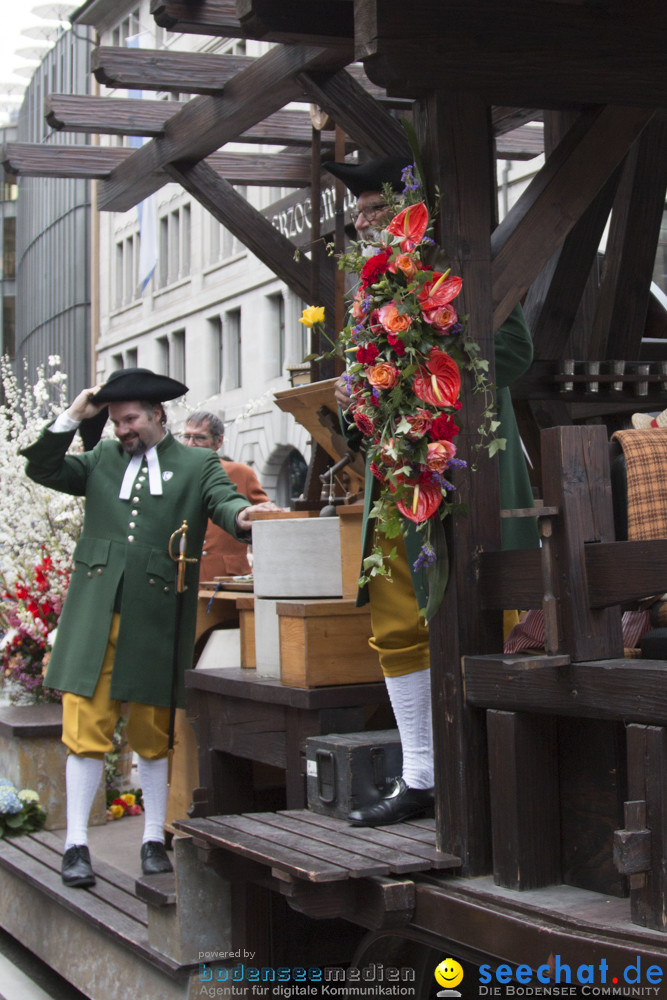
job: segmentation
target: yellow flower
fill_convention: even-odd
[[[118,805],[114,805],[112,804],[109,809],[112,815],[113,819],[117,819],[123,816],[125,811],[122,806]]]
[[[127,806],[131,806],[135,804],[136,800],[136,795],[129,793],[125,793],[119,797],[125,802]]]
[[[302,316],[298,320],[307,327],[312,328],[317,323],[324,321],[325,311],[324,307],[316,306],[309,306],[303,310]]]

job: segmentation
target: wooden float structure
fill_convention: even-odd
[[[430,188],[442,192],[438,233],[464,283],[460,304],[493,374],[493,332],[522,299],[535,342],[535,365],[513,394],[557,556],[550,567],[535,553],[499,553],[500,509],[496,464],[480,459],[476,473],[461,473],[460,489],[470,513],[450,527],[451,581],[431,630],[437,819],[410,840],[427,838],[434,868],[375,872],[339,865],[345,875],[323,878],[321,865],[297,865],[295,838],[317,859],[324,834],[340,853],[370,837],[289,811],[195,817],[181,822],[200,858],[233,886],[239,916],[234,941],[279,960],[270,943],[277,896],[313,920],[341,919],[369,931],[348,962],[418,953],[430,990],[434,957],[453,953],[474,965],[481,962],[540,965],[558,953],[573,965],[603,957],[620,962],[638,954],[667,967],[664,855],[666,735],[662,688],[665,661],[623,659],[619,604],[667,589],[663,540],[646,547],[613,539],[607,438],[631,412],[666,406],[667,315],[650,291],[667,185],[667,11],[658,0],[642,0],[631,8],[617,0],[421,0],[409,6],[396,0],[236,0],[202,0],[198,4],[152,0],[155,23],[169,30],[274,42],[262,58],[97,49],[93,72],[103,84],[199,94],[184,106],[155,107],[155,102],[49,95],[45,110],[52,128],[150,137],[140,150],[10,144],[4,153],[5,168],[18,175],[94,177],[101,211],[125,211],[169,181],[177,181],[302,298],[324,304],[329,318],[342,316],[331,263],[317,248],[295,260],[292,243],[233,189],[233,183],[308,185],[317,201],[320,155],[356,148],[367,158],[408,150],[396,113],[409,114],[418,136]],[[501,607],[539,607],[547,592],[557,612],[550,654],[509,659],[501,656]],[[545,163],[502,221],[497,221],[495,157],[535,155],[536,122],[542,122]],[[313,102],[336,122],[336,137],[309,132],[305,115],[287,120],[287,103]],[[471,396],[461,414],[460,455],[470,458],[482,403]],[[229,141],[266,142],[269,135],[286,146],[275,158],[223,152]],[[375,879],[368,910],[360,906],[355,880]],[[406,831],[378,832],[376,844]],[[313,373],[322,378],[336,373],[323,365]],[[609,222],[602,267],[599,246]]]

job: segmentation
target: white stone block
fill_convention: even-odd
[[[253,566],[254,592],[258,597],[285,598],[338,598],[343,594],[339,521],[337,517],[322,518],[296,518],[256,521],[253,525]]]
[[[254,603],[255,640],[256,654],[256,676],[280,678],[280,651],[279,620],[276,609],[277,600],[256,597]]]

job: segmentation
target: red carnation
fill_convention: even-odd
[[[451,416],[442,414],[435,419],[432,424],[430,430],[429,435],[433,441],[443,440],[452,441],[455,436],[459,433],[459,428]]]
[[[371,343],[372,344],[362,345],[357,349],[356,356],[357,361],[362,364],[372,364],[379,354],[379,350],[377,346]]]
[[[394,333],[387,333],[387,340],[398,356],[403,356],[406,350],[404,342]]]
[[[364,413],[358,410],[354,415],[354,422],[361,432],[366,435],[372,435],[375,430],[374,426],[370,418]]]
[[[387,271],[389,259],[391,255],[391,251],[388,247],[366,260],[361,271],[361,287],[365,288],[375,283],[381,275]]]

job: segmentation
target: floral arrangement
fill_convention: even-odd
[[[349,321],[338,339],[346,360],[345,380],[351,401],[346,415],[363,435],[369,467],[380,486],[379,497],[371,511],[377,534],[396,539],[402,529],[402,517],[414,523],[424,538],[413,570],[425,569],[429,584],[428,621],[439,604],[447,584],[448,568],[443,519],[453,513],[466,511],[456,500],[450,472],[466,465],[457,456],[456,438],[459,432],[456,416],[461,407],[461,370],[472,373],[473,392],[484,392],[486,405],[480,435],[492,438],[486,445],[491,456],[505,443],[494,436],[497,427],[487,375],[488,363],[479,357],[479,348],[466,337],[466,317],[459,316],[454,303],[462,288],[462,278],[427,263],[435,245],[427,234],[431,221],[424,201],[408,204],[371,240],[352,244],[352,249],[340,257],[339,266],[359,276],[359,283],[352,302]],[[391,575],[389,560],[396,554],[384,555],[379,541],[363,563],[362,585],[375,575]],[[406,196],[418,189],[407,177]],[[392,191],[383,192],[389,204]]]
[[[0,645],[5,693],[14,701],[31,702],[54,699],[42,688],[42,674],[48,660],[55,627],[68,581],[67,572],[82,523],[84,501],[45,488],[29,480],[24,473],[25,460],[19,453],[19,449],[35,440],[46,423],[66,408],[66,375],[60,371],[60,358],[54,355],[38,370],[33,384],[26,368],[20,383],[7,357],[0,357],[0,383],[3,391],[0,409],[0,550],[3,556],[0,571]]]
[[[43,677],[50,655],[53,639],[69,581],[69,572],[60,560],[54,560],[42,545],[41,558],[26,577],[19,576],[13,585],[4,590],[0,604],[0,624],[4,633],[0,642],[3,669],[9,700],[14,704],[60,702],[60,693],[43,687]]]
[[[0,778],[0,838],[33,832],[42,828],[48,815],[40,804],[38,792],[28,789],[18,791],[12,782],[5,778]]]
[[[128,792],[120,795],[114,798],[109,802],[106,813],[107,820],[116,820],[128,816],[140,815],[143,810],[142,794],[140,789],[133,789]]]

